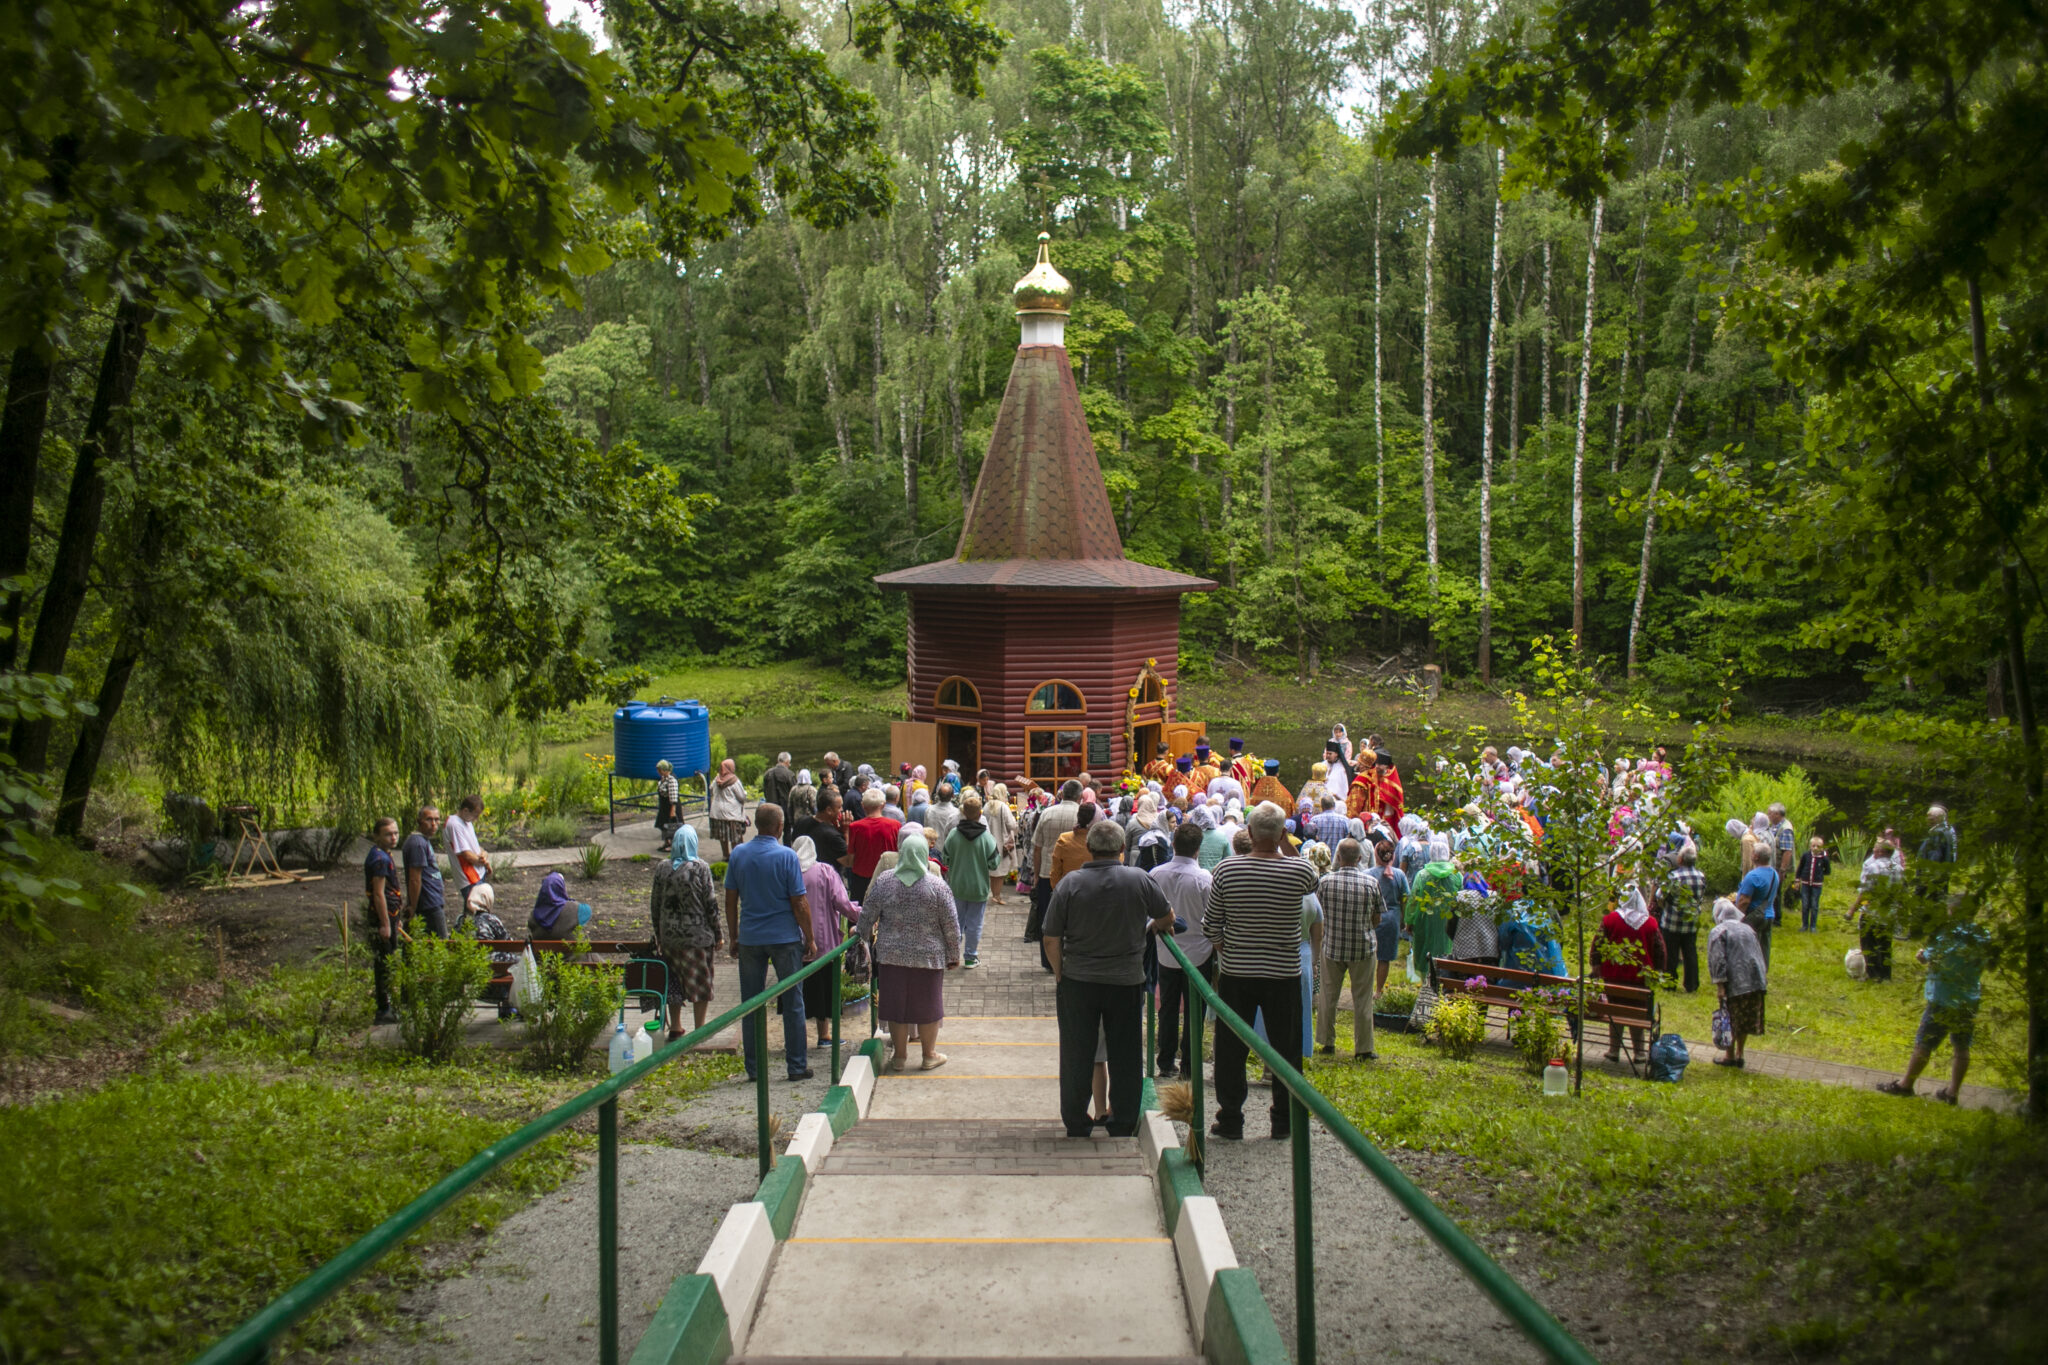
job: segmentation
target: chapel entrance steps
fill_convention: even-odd
[[[1152,1357],[1106,1356],[1094,1357],[1071,1355],[1035,1357],[982,1357],[948,1356],[905,1357],[895,1356],[765,1356],[749,1354],[730,1358],[726,1365],[997,1365],[1095,1365],[1099,1363],[1118,1365],[1207,1365],[1201,1356],[1172,1356]]]
[[[866,1116],[834,1142],[811,1180],[789,1237],[782,1244],[735,1362],[786,1365],[807,1361],[1040,1361],[1193,1362],[1198,1359],[1173,1241],[1164,1224],[1154,1179],[1137,1138],[1068,1140],[1057,1120],[1057,1025],[1053,1019],[952,1017],[941,1028],[942,1069],[879,1077]]]

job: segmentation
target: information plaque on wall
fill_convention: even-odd
[[[1091,732],[1088,736],[1088,762],[1091,774],[1102,774],[1113,764],[1113,735],[1105,732]]]

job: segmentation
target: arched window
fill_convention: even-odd
[[[953,710],[979,711],[981,707],[978,691],[972,682],[962,677],[954,676],[943,680],[936,689],[935,706]]]
[[[1078,714],[1086,711],[1086,703],[1080,691],[1069,683],[1056,679],[1045,682],[1032,692],[1026,711],[1035,714]]]
[[[1165,687],[1160,677],[1148,669],[1141,676],[1137,686],[1136,704],[1140,706],[1155,704],[1165,700]]]

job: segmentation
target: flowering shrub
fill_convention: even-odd
[[[1549,1059],[1562,1055],[1564,1040],[1561,1023],[1551,1011],[1540,1006],[1530,1006],[1511,1012],[1508,1028],[1509,1041],[1525,1068],[1540,1074]]]
[[[1444,1050],[1447,1056],[1457,1060],[1469,1060],[1485,1037],[1485,1018],[1482,1006],[1467,994],[1447,997],[1437,1007],[1430,1020],[1429,1034]]]

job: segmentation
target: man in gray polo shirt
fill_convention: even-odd
[[[1140,1113],[1142,1085],[1144,954],[1147,932],[1170,932],[1175,928],[1172,910],[1150,875],[1121,863],[1125,835],[1115,820],[1101,820],[1090,826],[1087,837],[1090,860],[1064,877],[1052,897],[1043,925],[1043,948],[1057,979],[1061,1116],[1068,1137],[1086,1138],[1093,1132],[1089,1111],[1098,1036],[1106,1042],[1110,1081],[1110,1136],[1133,1135]]]

